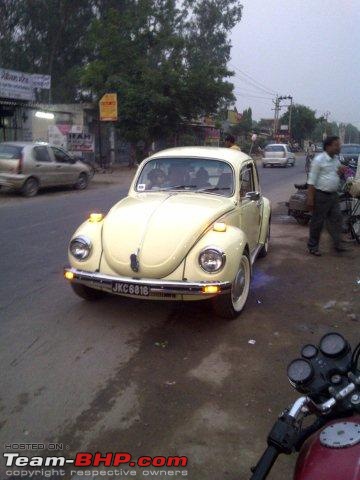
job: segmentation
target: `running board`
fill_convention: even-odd
[[[250,256],[251,264],[253,265],[260,251],[263,246],[264,245],[257,245],[251,253]]]

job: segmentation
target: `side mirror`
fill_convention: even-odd
[[[245,194],[245,198],[250,199],[252,201],[257,201],[259,200],[261,196],[260,192],[256,191],[252,191],[254,192],[248,192]]]

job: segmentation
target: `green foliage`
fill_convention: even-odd
[[[292,107],[291,126],[291,130],[292,138],[296,141],[300,143],[304,140],[310,137],[316,125],[317,121],[315,115],[315,111],[303,105],[296,104]],[[288,124],[289,118],[289,112],[287,112],[280,118],[280,124]]]
[[[85,62],[89,53],[87,38],[89,27],[89,23],[95,14],[94,8],[95,2],[90,0],[3,0],[0,4],[0,16],[1,20],[0,37],[0,63],[1,67],[32,73],[52,74],[52,97],[54,102],[68,102],[81,98],[79,87],[80,68]]]
[[[93,20],[90,31],[90,44],[93,55],[83,72],[82,79],[84,88],[90,90],[98,100],[105,92],[117,92],[119,102],[119,126],[123,136],[133,142],[141,138],[147,142],[172,133],[184,122],[202,115],[213,114],[223,105],[233,101],[232,84],[225,79],[233,74],[227,69],[231,46],[228,39],[228,33],[241,18],[242,7],[234,0],[186,0],[182,3],[172,0],[124,0],[120,2],[99,1],[99,17]]]
[[[251,106],[243,111],[242,117],[239,123],[235,125],[231,126],[231,134],[235,136],[243,136],[249,134],[252,130],[253,124],[252,115],[252,111]]]

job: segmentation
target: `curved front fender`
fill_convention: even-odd
[[[69,261],[71,266],[78,269],[93,272],[99,268],[102,251],[102,230],[103,222],[91,222],[88,220],[81,224],[78,228],[72,237],[71,240],[77,236],[82,235],[89,238],[92,244],[92,249],[90,255],[86,260],[82,261],[76,260],[68,251],[68,255]]]
[[[240,265],[240,260],[243,253],[248,244],[246,236],[243,231],[236,227],[228,225],[226,232],[217,232],[210,230],[198,241],[188,254],[185,261],[184,276],[188,281],[196,280],[201,281],[217,280],[220,281],[233,281]],[[201,251],[208,246],[218,247],[226,256],[225,266],[217,273],[207,273],[200,267],[198,259]]]

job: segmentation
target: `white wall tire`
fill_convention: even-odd
[[[213,307],[217,316],[228,319],[235,319],[242,311],[246,303],[248,296],[250,287],[251,275],[251,266],[249,258],[247,254],[243,253],[240,263],[239,269],[233,281],[230,293],[224,294],[213,298]]]

